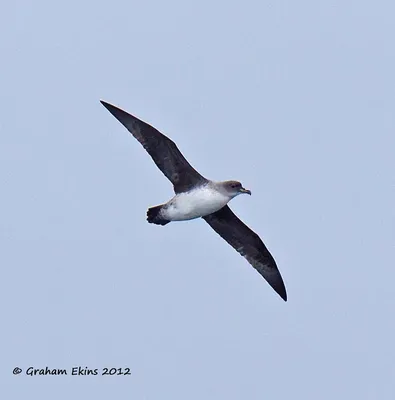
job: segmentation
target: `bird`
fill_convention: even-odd
[[[152,126],[123,110],[100,99],[101,104],[138,140],[151,157],[157,166],[173,185],[175,195],[166,203],[148,208],[147,215],[147,222],[154,224],[164,226],[173,221],[183,221],[201,218],[205,220],[217,234],[218,234],[249,262],[283,300],[287,302],[287,292],[280,272],[273,257],[258,235],[239,219],[228,206],[228,202],[240,194],[246,194],[251,195],[251,191],[244,188],[240,182],[235,180],[221,181],[217,182],[207,179],[192,167],[171,139]]]

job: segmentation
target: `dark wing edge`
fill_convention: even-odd
[[[207,179],[202,176],[192,167],[179,150],[174,142],[166,136],[150,125],[133,116],[119,108],[112,105],[104,101],[100,100],[101,104],[117,119],[125,126],[128,130],[143,146],[158,167],[173,184],[175,193],[179,193],[184,192],[199,184],[207,182]]]
[[[226,205],[222,209],[203,218],[215,231],[237,251],[257,270],[284,301],[287,301],[287,295],[284,283],[275,261],[271,254],[257,234],[246,225],[232,212],[230,208]]]

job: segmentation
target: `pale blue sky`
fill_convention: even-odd
[[[389,1],[252,1],[248,2],[116,1],[17,1],[3,3],[0,14],[0,162],[1,208],[0,241],[2,328],[0,375],[2,398],[81,399],[297,399],[395,399],[394,303],[395,102],[394,3]],[[122,107],[167,133],[202,174],[212,179],[240,179],[254,194],[232,200],[231,208],[262,237],[276,259],[287,287],[289,301],[285,304],[247,262],[200,220],[158,227],[145,222],[146,208],[171,198],[173,189],[135,139],[100,105],[99,98]],[[132,376],[46,377],[12,376],[13,367],[70,368],[78,365],[91,368],[131,367]]]

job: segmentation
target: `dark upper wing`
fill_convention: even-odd
[[[228,206],[222,207],[222,209],[203,218],[213,229],[245,258],[267,281],[274,290],[286,301],[287,297],[286,290],[281,276],[274,259],[260,238],[234,214]]]
[[[181,153],[174,142],[153,127],[122,110],[108,103],[100,101],[116,119],[117,118],[143,146],[152,158],[158,167],[173,184],[175,193],[186,192],[195,185],[206,181],[188,162]]]

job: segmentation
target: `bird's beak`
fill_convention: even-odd
[[[251,191],[246,189],[242,187],[239,191],[241,192],[239,193],[245,193],[251,195]]]

